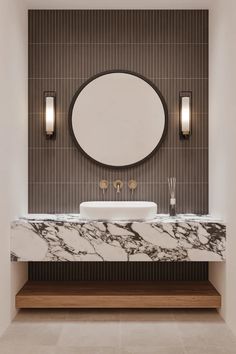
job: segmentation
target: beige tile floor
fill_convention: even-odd
[[[236,354],[236,339],[215,310],[25,310],[19,312],[12,324],[0,339],[0,354],[155,354]]]

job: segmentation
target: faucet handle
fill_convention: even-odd
[[[128,186],[131,191],[132,195],[134,191],[137,187],[137,183],[138,184],[136,180],[132,179],[128,181]]]
[[[109,189],[108,188],[109,182],[106,180],[100,180],[99,185],[100,189],[102,190],[103,194],[105,193],[105,190]]]
[[[120,189],[121,190],[123,186],[123,182],[122,181],[118,179],[119,180],[115,180],[113,183],[114,188],[116,189],[117,193],[120,193]]]

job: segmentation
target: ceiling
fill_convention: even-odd
[[[219,0],[24,0],[28,9],[156,9],[207,9],[212,7]]]

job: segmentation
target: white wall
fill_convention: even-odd
[[[0,223],[1,227],[0,232],[0,335],[8,325],[15,314],[14,297],[16,292],[26,279],[26,264],[20,264],[10,265],[10,221],[19,215],[27,212],[27,111],[27,13],[21,1],[17,0],[0,0],[0,108],[1,106],[0,115]]]
[[[210,194],[210,212],[215,215],[225,218],[227,223],[227,257],[226,264],[212,264],[210,267],[210,279],[219,290],[223,296],[223,305],[221,313],[232,330],[236,333],[236,305],[235,301],[236,297],[236,96],[235,98],[236,91],[235,87],[236,83],[236,0],[221,0],[215,2],[214,7],[210,14],[210,58],[209,62],[210,74],[210,84],[209,88],[210,96],[210,103],[209,156],[210,160],[209,169],[210,174],[209,178]]]

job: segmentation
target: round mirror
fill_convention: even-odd
[[[73,136],[77,144],[87,156],[101,164],[112,167],[125,167],[137,164],[153,154],[163,140],[167,127],[167,109],[163,98],[157,88],[150,82],[141,76],[133,73],[121,71],[107,72],[100,74],[86,82],[78,91],[75,95],[71,104],[69,118],[70,128]]]

